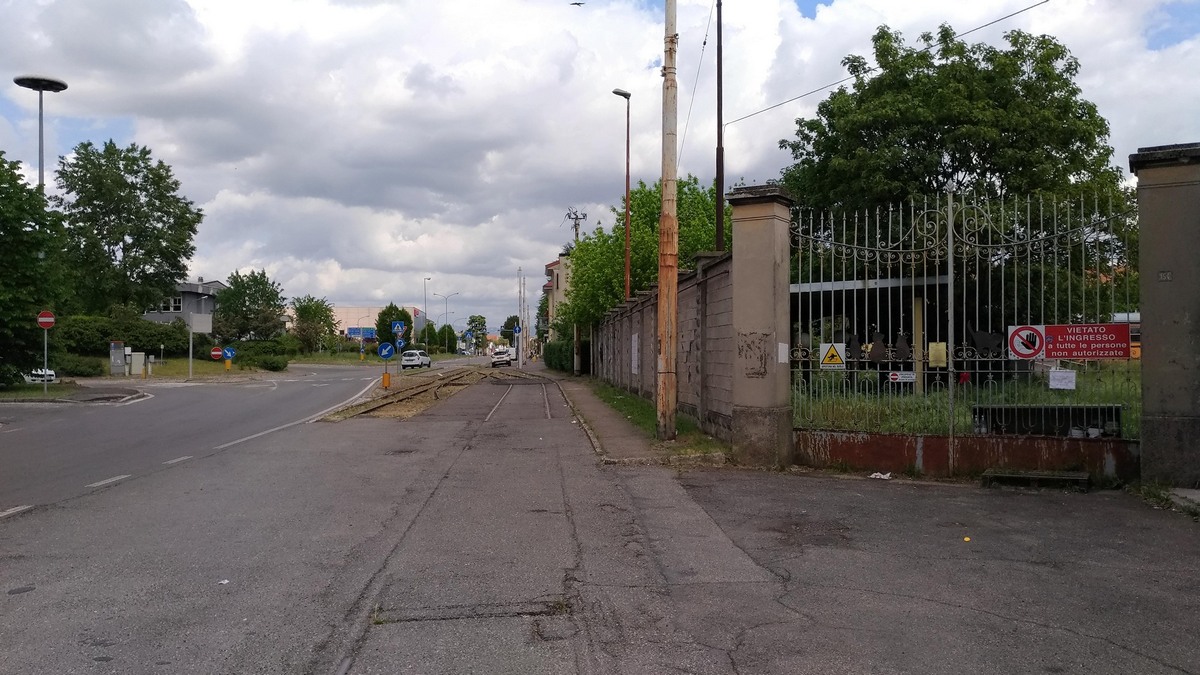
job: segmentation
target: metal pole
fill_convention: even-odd
[[[39,125],[39,187],[44,187],[44,143],[43,120],[43,102],[44,92],[38,89],[39,109],[39,118],[38,116]]]
[[[613,93],[626,99],[627,107],[626,113],[625,175],[625,217],[624,228],[625,232],[624,267],[625,299],[628,300],[631,296],[631,272],[630,219],[630,107],[631,93],[620,89],[614,89]]]
[[[44,329],[44,347],[43,370],[42,375],[44,396],[48,391],[48,329]]]
[[[188,371],[188,380],[192,379],[193,375],[193,347],[194,333],[190,321],[190,315],[189,317],[189,323],[188,330],[189,334]]]
[[[662,178],[662,204],[659,228],[659,259],[657,319],[658,336],[657,403],[657,437],[661,440],[673,440],[676,436],[677,375],[676,370],[678,337],[677,330],[678,252],[677,195],[677,123],[678,91],[676,77],[676,59],[678,44],[676,17],[677,0],[665,0],[665,26],[663,83]]]
[[[631,234],[630,211],[630,143],[631,139],[630,122],[630,97],[626,97],[627,107],[627,118],[625,184],[625,213],[624,217],[625,233],[625,298],[629,299],[631,295]]]
[[[724,251],[726,247],[725,243],[724,220],[724,158],[723,135],[723,61],[722,38],[722,0],[716,0],[716,99],[717,133],[715,203],[716,218],[715,251]]]
[[[423,312],[426,325],[428,324],[427,301],[428,294],[427,289],[427,281],[432,279],[429,277],[425,277],[423,280],[424,299],[422,311]],[[422,331],[427,332],[423,326]]]

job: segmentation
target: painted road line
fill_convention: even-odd
[[[256,438],[301,424],[309,423],[321,418],[327,414],[350,404],[359,399],[374,387],[378,378],[371,378],[371,383],[362,389],[359,393],[343,402],[334,405],[324,410],[304,418],[297,420],[214,447],[213,449],[218,451]]]
[[[15,515],[34,508],[34,505],[23,505],[21,506],[16,506],[0,512],[0,519]]]
[[[131,477],[131,475],[120,475],[91,484],[84,486],[87,488],[94,488],[99,487],[120,481],[121,480]]]
[[[163,462],[164,465],[169,465],[181,462],[192,458],[192,456],[183,456],[174,459]]]

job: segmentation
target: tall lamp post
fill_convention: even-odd
[[[39,114],[38,118],[39,140],[39,187],[44,186],[44,144],[43,121],[43,100],[44,92],[48,91],[54,93],[63,91],[68,88],[66,83],[58,79],[32,75],[14,77],[14,83],[20,86],[37,91],[39,100]]]
[[[427,283],[432,277],[424,277],[423,281],[424,299],[424,304],[422,310],[423,316],[424,314],[425,325],[429,324],[428,317],[427,306],[428,302],[427,297],[428,299]],[[424,334],[427,332],[423,324],[421,331],[422,331],[422,342],[424,342]]]
[[[368,314],[361,317],[357,320],[360,343],[360,361],[365,360],[365,341],[363,333],[362,321],[372,315]]]
[[[630,106],[631,92],[615,88],[612,93],[624,98],[627,104],[626,117],[625,190],[625,251],[624,281],[625,285],[625,299],[627,300],[631,297],[630,252]]]
[[[449,316],[448,303],[449,298],[459,294],[459,292],[455,292],[448,295],[444,295],[436,293],[432,293],[437,297],[442,297],[444,300],[444,306],[445,314]],[[448,344],[447,348],[447,352],[449,352],[450,348]]]

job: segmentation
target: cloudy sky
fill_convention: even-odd
[[[311,294],[340,305],[425,304],[435,320],[447,305],[460,328],[469,314],[483,314],[494,327],[517,310],[519,268],[533,305],[544,279],[544,267],[572,237],[568,209],[588,213],[585,228],[610,227],[624,191],[625,101],[611,94],[613,87],[632,91],[632,180],[656,181],[661,167],[663,8],[662,0],[589,0],[580,7],[563,0],[0,0],[0,151],[24,164],[31,183],[37,176],[37,94],[11,83],[18,74],[50,75],[68,82],[68,91],[46,95],[46,168],[81,141],[143,144],[175,170],[184,194],[204,210],[191,275],[224,279],[234,270],[266,269],[290,297]],[[1186,0],[724,0],[725,121],[726,135],[726,182],[774,179],[788,162],[777,141],[794,136],[794,118],[812,115],[824,91],[760,112],[845,77],[840,61],[849,53],[870,55],[869,36],[883,23],[910,39],[947,22],[961,33],[1033,6],[965,39],[1000,44],[1004,31],[1018,29],[1057,36],[1082,63],[1079,85],[1111,123],[1114,164],[1127,170],[1127,156],[1141,146],[1200,141],[1200,2]],[[680,172],[712,182],[715,139],[715,0],[678,0]]]

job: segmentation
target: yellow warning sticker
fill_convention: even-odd
[[[842,370],[846,368],[845,343],[822,343],[820,352],[822,355],[820,365],[821,369],[834,370]]]

